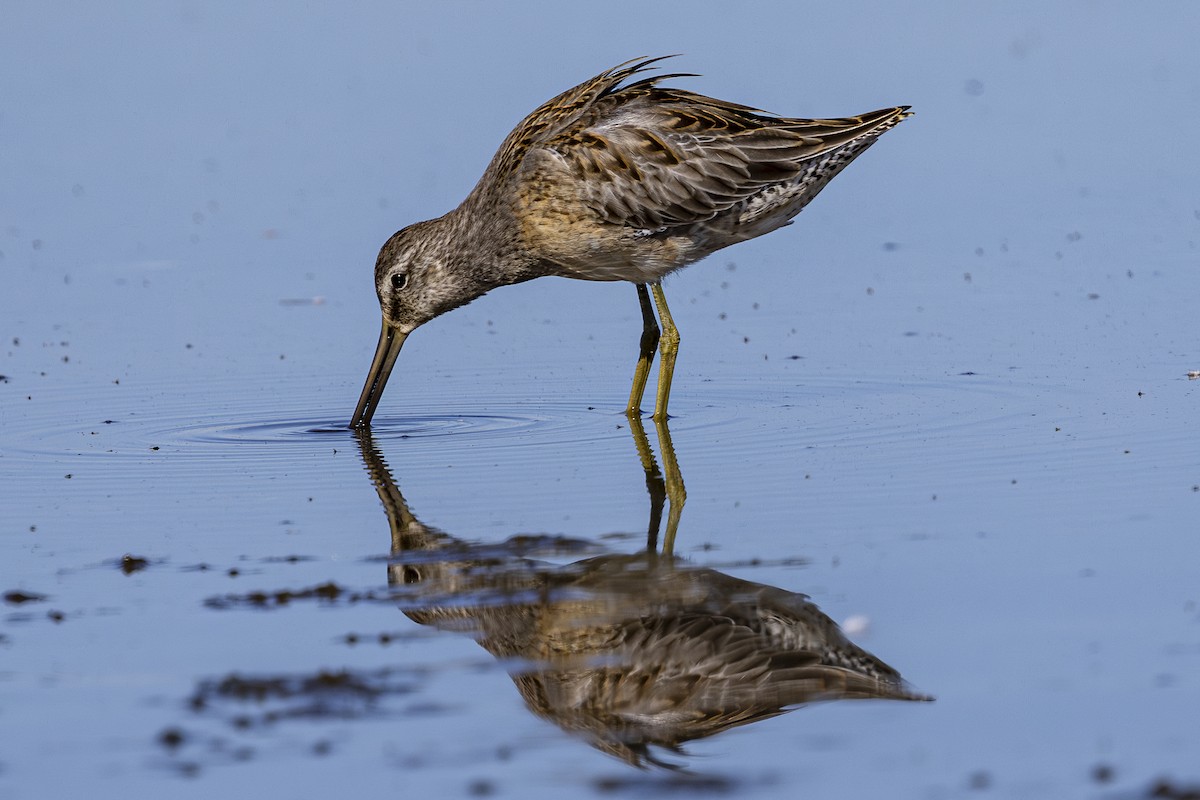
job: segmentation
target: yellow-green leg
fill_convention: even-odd
[[[673,373],[680,340],[680,335],[674,323],[660,283],[654,283],[651,288],[662,327],[660,346],[660,371],[658,380],[655,409],[653,417],[656,421],[663,421],[668,418],[667,409]]]
[[[640,283],[636,285],[643,318],[643,330],[640,342],[640,351],[630,396],[626,411],[627,415],[633,416],[640,413],[640,405],[643,398],[652,362],[659,343],[660,332],[645,284]]]

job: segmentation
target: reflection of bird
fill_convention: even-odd
[[[562,566],[535,561],[530,555],[552,549],[578,552],[585,543],[521,537],[496,545],[471,545],[423,524],[409,510],[380,456],[364,436],[363,453],[392,525],[392,558],[388,576],[407,615],[417,622],[473,635],[493,656],[517,663],[512,678],[531,710],[566,730],[583,735],[593,746],[636,765],[663,764],[649,751],[652,744],[677,751],[682,743],[777,714],[807,702],[845,698],[928,699],[911,691],[896,670],[850,642],[837,626],[803,595],[739,579],[651,551],[633,555],[600,555]]]
[[[663,277],[724,247],[771,232],[789,222],[843,168],[907,115],[907,107],[888,108],[845,119],[796,119],[771,116],[748,107],[657,85],[670,74],[624,83],[660,58],[617,66],[557,96],[535,110],[509,134],[473,191],[459,207],[440,218],[411,225],[392,236],[379,252],[374,278],[384,320],[375,357],[351,424],[356,427],[369,424],[405,338],[417,327],[498,287],[550,275],[602,281],[628,280],[636,284],[644,322],[640,354],[627,411],[637,412],[660,336],[646,287],[650,285],[662,324],[662,359],[654,417],[665,418],[678,337],[661,288]]]

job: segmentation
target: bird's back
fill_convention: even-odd
[[[841,119],[797,119],[772,116],[749,107],[659,85],[662,80],[679,75],[654,76],[627,82],[658,59],[613,68],[543,104],[516,127],[503,144],[472,196],[478,201],[509,203],[526,251],[564,275],[595,280],[653,281],[722,247],[761,235],[787,224],[839,171],[908,114],[907,107],[895,107]]]

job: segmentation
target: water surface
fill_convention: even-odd
[[[1132,797],[1200,782],[1198,550],[1197,324],[1200,162],[1191,143],[1200,89],[1193,6],[1165,3],[1151,16],[1117,4],[801,8],[771,3],[738,15],[725,6],[575,8],[310,4],[297,13],[215,4],[124,4],[111,9],[14,5],[0,35],[0,492],[0,796],[313,796],[397,788],[446,796],[577,797],[700,793],[768,797]],[[448,210],[467,193],[510,125],[548,96],[626,57],[677,51],[689,88],[791,114],[827,116],[910,102],[918,112],[849,168],[787,230],[718,254],[666,283],[683,339],[668,430],[632,426],[623,413],[641,325],[633,288],[548,279],[498,291],[421,329],[406,346],[366,446],[347,429],[379,326],[370,277],[376,249],[398,226]],[[875,682],[934,702],[874,698],[823,684],[776,716],[740,696],[761,718],[648,752],[677,769],[628,763],[633,733],[530,701],[575,677],[640,662],[626,648],[564,665],[511,643],[513,630],[628,631],[631,619],[733,620],[768,590],[836,634],[843,663],[879,663],[903,677]],[[676,581],[705,588],[708,604],[656,596]],[[397,536],[407,525],[438,532],[434,555]],[[528,608],[560,624],[521,629]]]

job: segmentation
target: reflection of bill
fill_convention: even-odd
[[[517,664],[512,679],[531,710],[603,751],[637,765],[675,766],[658,760],[649,749],[653,744],[678,753],[682,743],[778,714],[812,701],[859,698],[929,700],[909,688],[896,670],[848,640],[837,625],[803,595],[697,567],[651,546],[636,555],[598,555],[563,566],[534,560],[539,553],[600,549],[584,542],[522,537],[498,544],[474,545],[422,524],[411,513],[368,434],[360,439],[364,458],[390,519],[392,556],[388,577],[406,614],[420,624],[471,634],[491,655]]]

